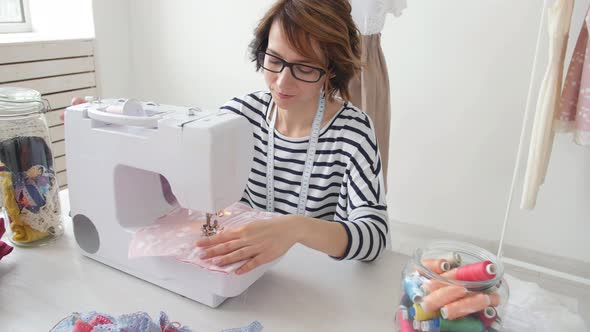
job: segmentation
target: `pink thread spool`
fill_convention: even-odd
[[[412,322],[406,319],[404,319],[403,309],[399,309],[397,313],[397,319],[396,319],[399,326],[400,332],[414,332]],[[407,316],[407,311],[406,313],[406,318]]]
[[[497,272],[496,266],[490,261],[483,261],[480,262],[464,265],[457,268],[454,280],[455,279],[457,280],[468,281],[481,281],[493,279],[496,276]]]
[[[452,320],[463,317],[476,312],[484,310],[490,306],[495,306],[499,305],[500,299],[497,293],[492,293],[488,294],[482,293],[476,293],[446,305],[440,309],[441,316],[445,319]]]

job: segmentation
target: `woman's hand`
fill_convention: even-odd
[[[239,228],[226,230],[216,235],[199,239],[196,243],[196,247],[204,247],[200,255],[201,259],[211,259],[212,263],[218,266],[223,266],[244,260],[248,261],[235,271],[238,274],[246,273],[261,265],[270,262],[286,253],[294,244],[298,242],[300,233],[298,225],[297,216],[291,215],[287,215],[267,220],[255,221]]]
[[[84,98],[80,97],[74,97],[71,101],[71,106],[81,104],[86,102]],[[63,122],[64,121],[65,113],[65,111],[60,114],[60,118]]]

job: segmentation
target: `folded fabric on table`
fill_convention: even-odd
[[[192,332],[189,328],[176,322],[170,322],[167,315],[163,312],[160,312],[160,317],[158,321],[153,321],[147,313],[143,312],[138,312],[131,314],[125,314],[117,317],[93,311],[88,313],[81,313],[75,312],[63,319],[50,330],[50,332]]]
[[[524,281],[510,275],[505,275],[505,279],[510,286],[510,298],[504,310],[505,314],[502,318],[505,332],[519,332],[524,331],[547,332],[563,331],[574,332],[587,332],[588,330],[584,321],[578,312],[578,303],[576,299],[562,295],[550,292],[542,288],[536,283]]]

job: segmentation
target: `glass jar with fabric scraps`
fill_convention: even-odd
[[[413,258],[406,264],[402,273],[401,300],[395,316],[397,331],[404,332],[422,331],[427,332],[493,332],[502,331],[502,323],[503,309],[508,300],[509,294],[508,286],[503,278],[504,268],[500,260],[493,254],[481,248],[465,243],[450,241],[438,241],[432,243],[425,248],[416,250]]]
[[[29,89],[14,87],[0,87],[0,203],[10,241],[19,246],[40,246],[50,243],[63,234],[63,226],[59,198],[59,187],[56,176],[48,126],[45,118],[46,106],[39,92]]]

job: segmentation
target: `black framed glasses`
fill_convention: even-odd
[[[257,63],[264,69],[274,73],[281,73],[287,66],[291,71],[293,77],[303,82],[314,83],[319,81],[322,76],[326,74],[325,70],[321,68],[297,63],[292,63],[288,62],[283,59],[271,54],[261,51],[257,52]]]

